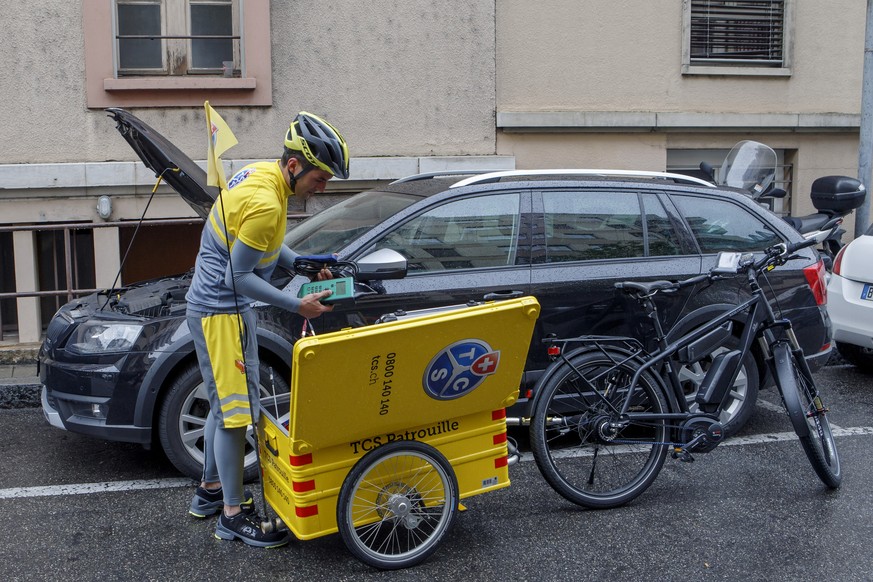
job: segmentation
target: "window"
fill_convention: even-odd
[[[680,254],[680,246],[674,229],[661,204],[654,195],[647,194],[640,196],[634,192],[559,192],[543,192],[544,222],[544,245],[539,245],[534,250],[533,263],[549,263],[669,255]],[[645,204],[645,215],[641,208],[641,197]]]
[[[270,26],[270,2],[244,0],[111,0],[84,2],[85,64],[88,107],[156,107],[201,105],[206,98],[214,105],[272,105]]]
[[[683,73],[783,75],[790,74],[790,59],[792,12],[792,0],[687,0],[684,8]]]
[[[231,76],[240,69],[239,32],[239,5],[237,0],[116,0],[116,58],[118,76],[207,74]]]
[[[404,224],[378,243],[377,248],[391,248],[403,254],[408,260],[409,273],[445,271],[515,265],[516,260],[519,225],[519,195],[514,193],[483,197],[469,198],[445,204],[416,217]]]
[[[702,253],[715,253],[723,251],[759,251],[782,241],[774,231],[759,218],[745,209],[731,202],[708,198],[676,195],[672,198],[689,225],[698,243]]]

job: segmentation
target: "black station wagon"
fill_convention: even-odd
[[[709,270],[720,251],[759,251],[778,242],[800,240],[800,235],[783,220],[744,195],[691,177],[651,172],[554,170],[413,175],[378,189],[354,195],[290,228],[285,243],[300,254],[338,253],[342,260],[360,261],[385,248],[398,252],[405,259],[406,277],[382,279],[379,263],[360,275],[376,290],[311,322],[317,333],[368,324],[388,313],[526,295],[536,296],[542,307],[528,355],[519,402],[507,411],[511,420],[523,425],[537,380],[549,361],[542,339],[548,335],[619,334],[650,340],[651,329],[634,304],[614,290],[614,283],[625,280],[682,279]],[[203,426],[208,408],[184,312],[191,272],[88,296],[64,305],[50,322],[39,357],[45,417],[56,427],[105,439],[159,446],[182,473],[198,478],[201,471]],[[801,257],[767,276],[784,315],[791,318],[813,370],[824,364],[831,350],[823,265],[814,250],[806,249]],[[110,110],[122,135],[156,175],[171,167],[165,178],[204,217],[215,198],[215,190],[206,186],[205,172],[162,136],[125,110]],[[304,322],[297,316],[269,306],[258,307],[262,383],[287,390],[292,345]],[[736,382],[723,421],[729,434],[741,428],[753,411],[758,389],[769,382],[760,358],[748,358]],[[658,303],[668,326],[698,307],[737,304],[744,292],[738,281],[722,281],[703,291]],[[683,369],[691,402],[704,369]],[[295,294],[306,278],[287,276],[276,284]],[[246,457],[249,476],[255,469],[254,450]]]

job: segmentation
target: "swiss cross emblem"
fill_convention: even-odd
[[[483,376],[492,374],[496,371],[499,360],[499,352],[490,352],[492,353],[485,354],[479,357],[473,364],[471,368],[474,373]]]

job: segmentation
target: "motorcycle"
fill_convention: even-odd
[[[867,193],[864,185],[856,179],[845,176],[832,175],[818,178],[812,183],[810,197],[817,212],[803,216],[787,216],[783,219],[807,239],[816,239],[826,268],[830,273],[835,256],[843,245],[841,236],[846,232],[840,226],[846,216],[863,204]],[[736,144],[730,151],[720,168],[718,179],[714,168],[706,162],[701,162],[700,169],[714,184],[740,190],[758,200],[766,198],[783,198],[787,194],[785,190],[774,186],[777,158],[775,151],[765,144],[749,140],[744,140]]]

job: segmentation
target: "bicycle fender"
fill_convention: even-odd
[[[535,411],[541,399],[541,392],[540,387],[546,384],[550,379],[565,363],[563,358],[554,361],[547,367],[541,377],[538,379],[534,388],[534,394],[532,402],[530,406],[530,411]],[[659,385],[667,399],[670,412],[679,412],[681,408],[672,391],[668,389],[660,375],[653,373],[652,376]],[[566,359],[571,359],[578,355],[588,352],[599,351],[595,346],[582,346],[571,351],[565,355]],[[630,350],[616,346],[610,346],[610,349],[628,356],[633,355]],[[639,357],[633,357],[636,362],[642,366],[643,362]]]
[[[793,373],[792,354],[790,347],[784,343],[780,343],[773,350],[773,365],[777,384],[796,435],[800,438],[809,437],[809,426],[806,421],[805,412],[799,397],[797,383]],[[788,389],[782,388],[787,385]]]

